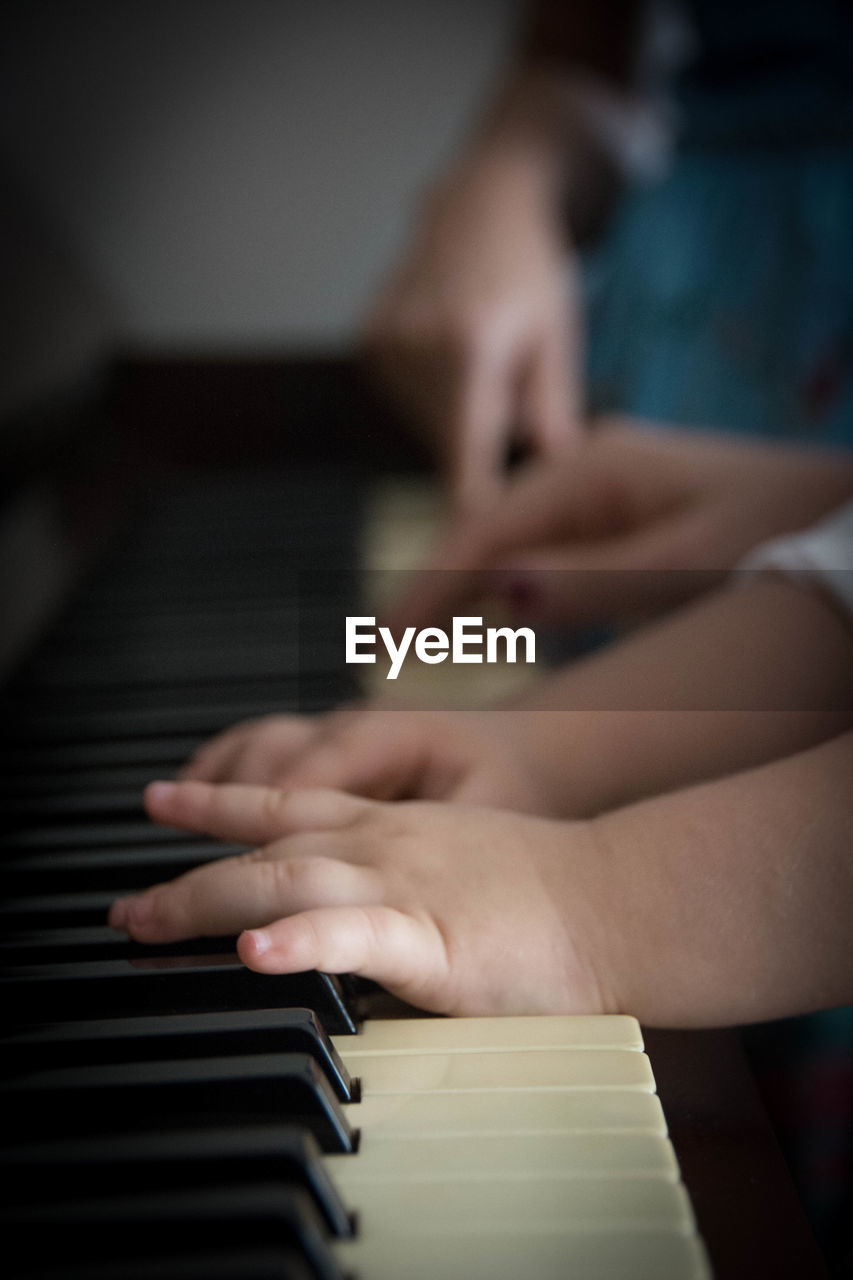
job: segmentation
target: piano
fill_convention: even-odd
[[[143,783],[170,774],[208,736],[240,718],[275,710],[319,711],[354,693],[332,633],[353,592],[360,496],[350,476],[302,466],[169,471],[147,486],[146,497],[3,694],[2,985],[5,1002],[0,1080],[6,1193],[0,1215],[10,1275],[40,1280],[405,1280],[582,1277],[586,1280],[704,1280],[714,1274],[818,1274],[815,1251],[804,1236],[774,1252],[762,1230],[763,1214],[739,1194],[758,1166],[797,1230],[797,1211],[778,1164],[755,1152],[756,1110],[739,1110],[747,1133],[728,1165],[723,1224],[703,1192],[695,1209],[641,1028],[631,1017],[428,1018],[348,975],[255,975],[238,963],[232,939],[198,939],[166,947],[141,947],[104,924],[111,898],[234,849],[148,824],[139,804]],[[672,1080],[679,1054],[659,1036],[664,1073]],[[760,1256],[783,1269],[756,1272],[755,1232]],[[694,1169],[697,1147],[683,1147]]]

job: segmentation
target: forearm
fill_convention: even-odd
[[[523,20],[517,52],[501,78],[450,170],[436,183],[432,195],[440,201],[448,191],[470,181],[487,182],[494,190],[526,190],[566,212],[574,231],[585,231],[617,193],[624,175],[622,137],[635,120],[642,105],[636,95],[645,6],[637,0],[608,0],[604,4],[587,1],[568,6],[545,1],[531,5]]]
[[[629,801],[742,769],[804,749],[853,725],[853,630],[822,594],[769,577],[714,593],[572,665],[543,682],[518,705],[517,745],[554,799],[554,811],[576,816],[590,815]]]
[[[704,1026],[751,1022],[837,1006],[853,1000],[853,953],[849,927],[853,914],[853,807],[850,802],[853,734],[847,733],[808,751],[726,779],[634,805],[593,822],[602,860],[602,883],[607,886],[606,931],[601,937],[609,1007],[631,1012],[651,1026]]]

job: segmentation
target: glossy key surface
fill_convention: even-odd
[[[100,1020],[39,1024],[24,1027],[0,1039],[0,1075],[11,1076],[42,1069],[49,1063],[53,1068],[111,1063],[267,1053],[309,1053],[318,1063],[340,1098],[345,1101],[353,1099],[353,1082],[338,1053],[315,1013],[309,1009],[281,1008],[190,1014],[168,1014],[157,1017],[108,1018]]]
[[[325,1165],[317,1141],[303,1129],[275,1124],[190,1129],[176,1129],[49,1141],[1,1149],[0,1166],[4,1176],[7,1202],[21,1205],[67,1200],[72,1191],[75,1198],[159,1191],[174,1188],[285,1182],[302,1187],[311,1194],[333,1235],[348,1236],[353,1232],[347,1211]]]
[[[4,1108],[6,1133],[17,1142],[60,1135],[103,1134],[113,1130],[205,1124],[283,1122],[301,1125],[313,1133],[324,1150],[350,1151],[355,1143],[351,1125],[326,1078],[314,1059],[305,1054],[265,1054],[201,1059],[126,1063],[38,1072],[0,1084],[0,1105]]]
[[[48,1019],[93,1018],[149,1013],[202,1012],[242,1008],[305,1007],[315,1010],[329,1032],[353,1032],[356,1026],[337,979],[314,971],[291,975],[262,975],[246,968],[236,956],[141,956],[126,960],[96,961],[8,968],[0,976],[0,995],[10,1021],[43,1021]]]
[[[198,1249],[218,1251],[252,1244],[294,1249],[307,1263],[314,1280],[341,1280],[341,1272],[331,1248],[325,1226],[311,1197],[300,1188],[283,1182],[262,1184],[248,1188],[236,1185],[88,1199],[0,1210],[0,1227],[10,1257],[25,1254],[29,1267],[88,1263]]]

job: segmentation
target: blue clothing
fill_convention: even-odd
[[[697,0],[689,7],[700,49],[675,86],[682,122],[675,162],[665,181],[636,189],[624,199],[602,243],[586,255],[589,389],[593,410],[617,410],[666,421],[820,442],[853,442],[853,4],[840,0]]]
[[[676,85],[683,130],[673,165],[665,180],[627,194],[601,243],[584,255],[588,334],[588,387],[592,411],[620,411],[659,421],[816,443],[853,445],[853,3],[842,0],[695,0],[687,6],[699,40],[698,55]],[[853,1009],[844,1009],[747,1030],[745,1043],[806,1209],[835,1275],[853,1274]]]

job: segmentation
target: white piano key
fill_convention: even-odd
[[[455,1018],[435,1017],[367,1020],[356,1041],[346,1037],[336,1046],[341,1053],[348,1051],[366,1055],[478,1052],[549,1049],[630,1049],[643,1051],[643,1040],[639,1024],[635,1018],[623,1015],[556,1015],[552,1016]]]
[[[625,1050],[545,1050],[480,1053],[468,1052],[375,1056],[344,1050],[341,1055],[351,1075],[360,1077],[365,1097],[397,1093],[534,1090],[608,1089],[654,1091],[654,1079],[647,1055]]]
[[[348,1207],[356,1212],[359,1226],[366,1234],[404,1234],[409,1236],[495,1232],[503,1236],[524,1229],[565,1234],[590,1230],[627,1231],[693,1231],[695,1219],[683,1184],[656,1178],[561,1179],[513,1177],[509,1174],[498,1180],[468,1180],[450,1175],[441,1181],[401,1181],[364,1184],[357,1197],[348,1195]]]
[[[428,1181],[448,1178],[495,1179],[526,1176],[540,1178],[657,1177],[676,1182],[680,1174],[671,1143],[661,1135],[641,1133],[599,1134],[541,1133],[537,1134],[486,1134],[477,1136],[432,1136],[373,1139],[370,1130],[363,1131],[357,1156],[331,1155],[324,1159],[331,1177],[344,1189],[379,1181]]]
[[[694,1280],[710,1280],[710,1270],[702,1243],[695,1235],[676,1232],[630,1232],[538,1233],[523,1229],[514,1234],[418,1235],[414,1243],[398,1235],[382,1238],[367,1230],[355,1240],[338,1242],[334,1249],[345,1271],[353,1271],[360,1280],[434,1280],[441,1275],[460,1280],[517,1280],[525,1275],[540,1280],[565,1280],[569,1277],[580,1277],[584,1280]]]
[[[667,1131],[660,1100],[655,1093],[592,1089],[571,1091],[512,1091],[497,1099],[494,1093],[429,1093],[368,1097],[345,1108],[351,1125],[370,1135],[372,1141],[396,1137],[449,1136],[468,1136],[475,1138],[482,1134],[613,1133],[642,1132],[665,1135]]]

